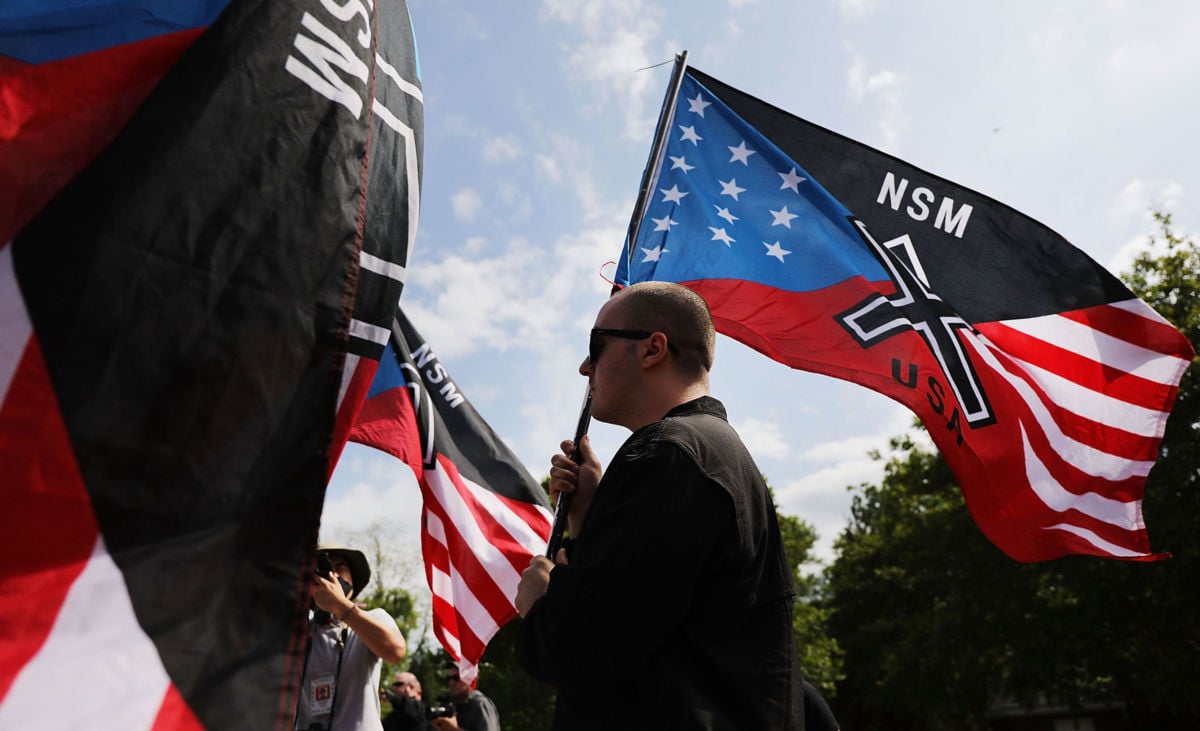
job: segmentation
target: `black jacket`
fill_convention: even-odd
[[[554,728],[803,729],[803,702],[791,613],[793,587],[773,505],[761,473],[715,399],[706,396],[673,409],[664,419],[632,433],[606,471],[575,541],[570,542],[569,565],[554,567],[546,595],[534,604],[523,624],[516,655],[528,672],[558,688]]]

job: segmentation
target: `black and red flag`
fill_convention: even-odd
[[[402,285],[418,205],[423,107],[411,24],[404,0],[283,0],[79,2],[69,4],[15,0],[0,9],[0,479],[5,500],[0,529],[0,728],[289,729],[294,710],[311,560],[327,478],[382,356]]]
[[[1037,561],[1074,553],[1152,561],[1141,502],[1144,482],[1156,459],[1166,420],[1194,351],[1184,337],[1105,269],[1045,226],[991,199],[777,109],[681,63],[673,80],[616,280],[621,285],[654,279],[684,283],[707,299],[719,330],[784,364],[860,383],[894,399],[916,412],[956,475],[976,523],[994,544],[1015,560]]]
[[[552,521],[547,496],[517,458],[469,403],[427,342],[400,311],[392,327],[392,337],[350,439],[396,456],[411,468],[419,481],[423,499],[421,538],[427,580],[433,596],[434,631],[444,647],[459,663],[460,672],[467,681],[475,677],[478,663],[490,638],[517,613],[513,602],[520,577],[532,557],[544,551]]]

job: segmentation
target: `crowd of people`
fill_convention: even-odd
[[[589,380],[592,418],[627,428],[632,433],[604,469],[587,439],[564,441],[551,461],[550,490],[554,500],[571,493],[567,538],[554,560],[536,555],[521,577],[514,603],[523,620],[516,658],[530,675],[556,688],[554,729],[689,728],[837,731],[838,725],[827,703],[800,671],[792,619],[794,588],[772,499],[752,456],[727,421],[725,407],[708,393],[715,352],[715,330],[707,304],[696,292],[675,284],[647,282],[617,291],[599,310],[579,372]],[[315,610],[296,728],[338,731],[460,728],[499,731],[496,705],[451,667],[447,679],[450,701],[429,706],[413,673],[398,673],[384,694],[392,709],[381,721],[379,678],[381,661],[396,662],[404,656],[404,640],[386,611],[360,609],[353,601],[371,575],[362,552],[332,546],[322,548],[332,567],[317,577],[313,597]]]

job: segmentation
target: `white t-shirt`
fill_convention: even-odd
[[[310,637],[312,643],[303,677],[296,729],[304,731],[314,727],[326,731],[382,731],[379,687],[382,662],[346,624],[335,621],[315,629]],[[380,620],[384,618],[395,624],[394,618],[381,607],[367,612]]]

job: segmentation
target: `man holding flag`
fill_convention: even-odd
[[[586,438],[581,439],[579,465],[569,456],[577,446],[568,440],[552,462],[550,491],[558,495],[575,493],[568,518],[571,536],[555,563],[535,556],[520,583],[515,604],[525,620],[516,653],[528,672],[558,688],[554,728],[676,727],[803,729],[803,694],[792,623],[792,584],[772,500],[760,471],[726,418],[723,405],[709,395],[709,372],[714,361],[715,329],[705,300],[683,286],[652,281],[634,285],[615,294],[599,311],[580,373],[590,380],[593,417],[633,431],[604,473]]]

